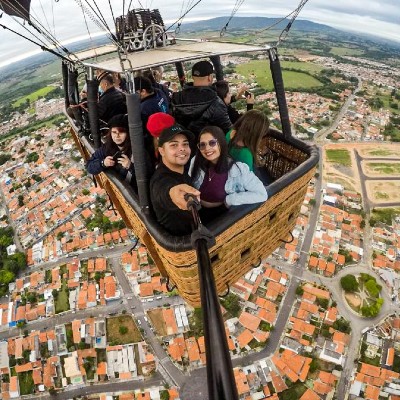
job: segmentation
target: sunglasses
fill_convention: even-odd
[[[213,139],[207,142],[199,142],[197,145],[198,149],[201,150],[201,151],[206,149],[207,145],[210,147],[214,147],[218,144],[218,140],[217,139]]]

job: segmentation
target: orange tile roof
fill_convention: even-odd
[[[379,400],[379,398],[380,388],[374,386],[368,385],[367,384],[364,391],[365,399],[372,400]]]
[[[303,394],[299,400],[321,400],[321,398],[312,390],[308,388],[306,392]]]
[[[260,318],[247,312],[243,311],[240,316],[239,319],[239,323],[240,321],[241,325],[253,332],[257,329],[260,323]]]
[[[100,375],[106,375],[107,373],[107,363],[105,362],[99,362],[97,368],[97,374]]]
[[[174,313],[173,309],[169,308],[167,309],[162,309],[162,313],[165,324],[167,335],[171,335],[176,334],[178,333],[178,329],[175,317],[175,313]]]
[[[200,359],[200,354],[197,342],[195,338],[196,337],[190,337],[186,341],[185,340],[188,353],[188,357],[190,362],[199,361]]]
[[[139,285],[140,295],[141,297],[145,297],[152,296],[153,294],[153,287],[151,283],[142,283],[140,284]]]
[[[275,371],[271,371],[271,374],[270,372],[272,383],[274,388],[277,393],[281,393],[282,392],[288,388],[281,376],[276,373]]]
[[[246,329],[238,336],[237,337],[237,341],[240,348],[243,348],[249,344],[253,338],[253,333],[247,329]]]

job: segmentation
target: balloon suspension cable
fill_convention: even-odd
[[[61,57],[61,53],[54,51],[50,51],[51,46],[63,52],[68,56],[75,55],[59,42],[55,37],[37,18],[33,16],[30,10],[30,3],[26,6],[26,2],[12,3],[10,1],[4,0],[2,7],[7,14],[18,24],[37,40],[42,43],[40,44],[17,32],[11,29],[6,27],[7,29],[40,47],[43,50],[49,51],[54,54]],[[16,17],[21,18],[28,23],[28,25],[34,29],[50,43],[50,46],[42,39],[29,30],[25,23],[21,23]],[[74,62],[71,58],[66,57],[69,61]],[[42,10],[44,13],[43,7]],[[46,15],[45,17],[47,22]]]
[[[54,50],[49,48],[42,44],[38,43],[24,35],[13,30],[2,24],[0,24],[0,28],[1,27],[9,31],[34,44],[39,47],[44,51],[46,51],[60,58],[69,64],[71,63],[75,63],[75,61],[61,54]]]
[[[231,14],[228,20],[225,25],[221,30],[220,33],[220,37],[223,37],[225,34],[227,30],[229,24],[241,6],[243,4],[244,0],[236,0],[236,2]]]
[[[282,41],[284,41],[287,37],[292,26],[292,25],[296,19],[302,9],[308,1],[309,0],[301,0],[298,6],[291,14],[292,14],[292,18],[291,19],[287,25],[283,30],[279,36],[278,40],[275,45],[275,47],[278,47]]]
[[[179,28],[178,33],[180,29],[180,26],[184,17],[195,7],[203,0],[198,0],[195,4],[190,7],[188,6],[187,10],[174,22],[165,30],[167,31],[171,29],[171,28],[177,24]]]

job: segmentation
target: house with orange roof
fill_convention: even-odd
[[[284,380],[281,375],[280,375],[274,371],[271,371],[270,375],[271,377],[272,384],[276,392],[276,393],[280,393],[288,389],[288,388]]]
[[[107,265],[106,258],[96,258],[95,263],[95,271],[98,272],[102,272],[106,271]]]
[[[237,336],[236,340],[238,344],[241,349],[246,348],[253,339],[253,332],[247,329],[245,329],[242,333]]]
[[[321,400],[321,397],[317,395],[314,391],[309,388],[308,388],[305,393],[301,396],[299,400]]]
[[[322,350],[320,353],[319,358],[326,361],[334,363],[338,365],[342,365],[343,366],[345,359],[344,357],[345,347],[343,343],[336,343],[331,340],[325,340]]]
[[[253,332],[257,330],[259,326],[260,322],[260,318],[255,315],[251,314],[247,312],[243,311],[239,317],[239,323],[245,328]]]
[[[172,339],[174,340],[169,341],[169,345],[167,346],[167,350],[171,358],[176,362],[182,363],[186,353],[186,348],[185,341],[183,337],[184,336],[179,336]]]
[[[10,398],[20,398],[20,393],[18,376],[12,376],[8,379],[10,379],[9,386],[9,390],[8,388]]]
[[[91,282],[88,284],[87,297],[87,308],[94,307],[97,305],[97,289],[96,284],[95,282]]]
[[[190,364],[192,364],[196,366],[200,366],[201,364],[200,352],[197,341],[196,341],[195,337],[191,337],[185,340],[187,351],[188,357]]]
[[[120,298],[120,292],[117,288],[117,284],[116,281],[115,276],[109,275],[104,278],[105,293],[104,297],[106,301],[110,301],[115,300]]]
[[[326,312],[324,321],[327,325],[331,325],[337,320],[338,316],[338,309],[335,307],[330,307]]]
[[[148,375],[152,373],[156,368],[156,364],[154,354],[150,351],[150,347],[145,341],[137,343],[138,350],[140,366],[141,366],[143,375]]]
[[[250,395],[250,388],[247,379],[246,375],[241,368],[234,368],[233,373],[234,371],[234,376],[238,393],[240,397],[240,398],[244,398],[244,396]]]
[[[43,383],[47,388],[54,387],[54,380],[57,376],[57,367],[55,366],[59,365],[60,361],[59,356],[52,356],[47,359],[46,362],[45,366],[43,368]]]
[[[140,297],[148,297],[153,296],[154,292],[153,290],[153,286],[151,282],[147,283],[140,283],[139,286],[139,293]]]
[[[163,308],[162,310],[162,314],[164,321],[167,334],[168,335],[174,335],[179,333],[178,328],[175,317],[175,314],[172,308]]]

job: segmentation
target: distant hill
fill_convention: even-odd
[[[354,40],[365,47],[372,47],[371,43],[377,43],[386,48],[400,49],[400,44],[391,41],[365,35],[351,33],[336,29],[329,26],[313,22],[306,20],[296,19],[291,28],[291,32],[320,34],[329,36],[332,40],[347,41],[350,39]],[[289,19],[280,20],[280,18],[254,17],[234,17],[230,22],[228,28],[228,32],[240,35],[242,33],[264,29],[280,21],[273,29],[274,34],[278,37],[278,32],[284,29],[288,25]],[[19,71],[35,68],[41,65],[54,61],[55,57],[48,53],[44,52],[6,67],[0,68],[0,82],[8,79],[13,75],[18,75]],[[200,34],[207,31],[219,32],[225,25],[229,19],[229,15],[195,22],[181,24],[181,38],[186,34]],[[95,38],[93,41],[87,40],[83,40],[67,46],[70,51],[75,52],[98,45],[109,43],[109,39],[105,36]]]
[[[253,17],[234,17],[229,24],[228,31],[241,31],[251,29],[259,30],[271,26],[281,20],[281,18]],[[184,23],[181,28],[181,32],[192,32],[208,30],[221,30],[227,22],[229,18],[228,16],[224,17],[218,17],[206,20],[188,23]],[[340,31],[326,25],[316,23],[306,20],[297,19],[293,24],[291,29],[295,30],[313,32],[326,33],[339,33]],[[283,30],[289,22],[289,19],[284,19],[275,26],[274,29]]]

